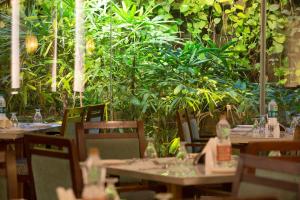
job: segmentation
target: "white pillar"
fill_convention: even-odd
[[[85,49],[84,28],[84,17],[83,0],[76,0],[75,3],[75,17],[76,21],[75,30],[75,59],[74,80],[74,92],[83,92],[84,90],[84,59]]]
[[[19,33],[20,13],[20,4],[19,0],[11,0],[12,12],[12,21],[11,40],[11,87],[14,91],[15,90],[20,88],[20,50],[19,43],[20,45],[19,37]]]

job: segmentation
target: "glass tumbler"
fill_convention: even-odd
[[[35,114],[33,118],[33,122],[36,123],[42,123],[43,121],[42,116],[40,110],[41,109],[35,109]]]
[[[18,120],[15,112],[13,112],[12,111],[10,120],[12,124],[12,127],[18,127]]]
[[[266,129],[266,122],[267,124],[266,120],[266,116],[265,115],[261,115],[259,121],[259,134],[261,137],[265,137]]]
[[[148,143],[144,153],[144,158],[148,159],[151,158],[157,158],[157,153],[154,145],[154,141],[153,138],[149,138],[147,139]]]

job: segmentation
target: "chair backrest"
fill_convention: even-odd
[[[272,158],[280,159],[283,160],[287,160],[291,161],[300,162],[300,153],[299,155],[300,149],[300,141],[284,141],[280,142],[268,141],[264,141],[262,142],[252,142],[247,145],[245,153],[248,154],[256,155],[261,156],[272,156]],[[274,152],[273,154],[271,153]]]
[[[1,176],[0,183],[0,199],[17,199],[18,197],[17,179],[16,160],[16,156],[15,151],[7,146],[6,144],[0,143],[0,172]]]
[[[271,196],[275,197],[280,200],[300,199],[300,183],[299,179],[300,177],[300,163],[292,163],[288,161],[272,159],[270,158],[251,155],[241,154],[234,183],[233,184],[232,195],[236,197],[252,197]]]
[[[29,176],[31,181],[32,187],[35,191],[34,194],[36,199],[54,199],[53,197],[56,192],[56,188],[59,186],[67,188],[72,188],[76,196],[76,197],[80,197],[81,193],[82,183],[81,173],[75,144],[73,140],[57,136],[26,135],[25,134],[24,140],[25,148],[25,152],[27,157],[28,167]],[[44,147],[47,145],[51,145],[51,149]],[[57,147],[55,149],[52,147]]]
[[[98,121],[104,121],[104,114],[105,104],[100,104],[98,105],[92,105],[86,106],[86,120],[87,122]]]
[[[78,122],[83,122],[85,117],[85,109],[83,107],[79,107],[75,108],[69,108],[64,110],[64,114],[63,119],[60,135],[68,138],[75,139],[76,135],[76,131],[75,124]]]
[[[144,135],[144,123],[141,121],[108,121],[104,122],[93,122],[77,123],[76,125],[78,152],[79,150],[79,157],[81,161],[86,159],[87,153],[87,149],[91,147],[95,147],[99,149],[101,158],[106,159],[126,159],[143,157],[143,154],[145,149],[146,143]],[[106,133],[94,134],[90,134],[88,129],[102,129],[106,130]]]
[[[104,114],[105,104],[102,104],[98,105],[92,105],[86,106],[86,114],[87,112],[86,118],[86,122],[96,122],[105,121],[104,118]],[[101,133],[101,129],[89,129],[89,133],[93,133],[98,134],[96,133]]]
[[[182,112],[178,111],[177,111],[176,115],[177,115],[176,117],[178,129],[178,134],[180,138],[181,141],[191,142],[192,141],[192,137],[190,129],[190,126],[187,118],[189,117],[186,114],[186,110]]]

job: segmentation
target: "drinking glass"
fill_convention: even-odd
[[[293,117],[291,123],[290,122],[289,132],[290,134],[294,134],[294,132],[296,128],[297,124],[298,126],[299,121],[298,117]]]
[[[118,179],[116,178],[107,178],[106,181],[107,185],[105,189],[106,199],[107,200],[120,200],[120,198],[115,186],[115,185],[118,181]]]
[[[259,124],[258,120],[259,122],[259,118],[254,118],[254,122],[252,130],[252,136],[255,137],[259,137],[260,136],[259,131],[260,133],[260,128]]]
[[[149,138],[147,139],[148,143],[144,153],[144,158],[148,159],[151,158],[157,158],[157,153],[154,145],[154,141],[153,138]]]
[[[186,142],[180,142],[180,146],[176,155],[176,159],[180,161],[187,161],[188,157],[188,154],[186,148]]]
[[[266,127],[265,129],[266,123],[266,116],[265,115],[261,115],[260,117],[259,124],[259,135],[262,137],[264,137],[266,132]]]
[[[40,110],[41,109],[35,109],[35,114],[33,120],[34,123],[42,123],[43,121],[42,116]]]
[[[10,120],[12,124],[12,127],[18,127],[18,120],[15,112],[13,112],[12,111]]]
[[[173,195],[170,193],[159,193],[155,195],[155,199],[160,200],[168,200],[172,199]]]

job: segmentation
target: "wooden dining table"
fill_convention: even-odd
[[[151,159],[143,160],[145,159],[127,160],[106,160],[105,168],[107,168],[107,172],[112,175],[124,176],[128,176],[140,179],[162,183],[167,186],[168,192],[172,193],[174,199],[182,199],[182,191],[183,187],[188,186],[204,185],[211,184],[215,184],[232,183],[235,177],[235,173],[222,173],[206,174],[204,169],[204,165],[194,165],[190,164],[184,167],[180,167],[180,164],[174,162],[175,158],[157,158],[155,159]]]
[[[245,152],[245,150],[248,144],[252,142],[263,142],[267,141],[274,142],[293,141],[294,140],[294,136],[290,134],[286,134],[285,132],[281,132],[280,136],[281,136],[280,138],[264,137],[265,136],[257,137],[258,136],[254,137],[253,136],[252,132],[231,132],[230,138],[233,148],[236,148],[240,150],[240,152]]]
[[[61,124],[55,123],[19,123],[18,127],[4,128],[0,128],[0,140],[8,140],[6,141],[12,140],[16,140],[24,137],[24,134],[33,133],[38,133],[45,132],[60,128],[61,126]]]

